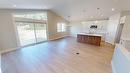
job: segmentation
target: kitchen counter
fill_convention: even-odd
[[[100,46],[101,40],[102,35],[94,34],[88,34],[84,33],[81,33],[77,34],[77,41],[81,43],[85,43],[93,45]]]
[[[80,35],[84,35],[95,36],[101,36],[103,35],[96,34],[84,33],[77,33]]]

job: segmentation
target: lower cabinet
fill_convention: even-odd
[[[92,44],[93,45],[100,46],[101,40],[101,36],[97,36],[85,35],[79,35],[78,33],[77,37],[77,41],[83,43]]]

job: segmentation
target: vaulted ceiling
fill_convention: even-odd
[[[86,20],[99,19],[106,19],[113,14],[126,10],[130,10],[130,0],[0,0],[0,8],[3,9],[49,9],[55,12],[65,18],[72,21]]]

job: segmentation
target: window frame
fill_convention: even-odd
[[[57,23],[57,32],[66,32],[66,23],[60,22],[62,23]]]

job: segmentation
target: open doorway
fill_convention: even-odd
[[[37,43],[42,42],[47,40],[47,27],[46,29],[47,25],[47,17],[46,13],[30,13],[32,14],[28,13],[24,14],[26,13],[22,14],[15,14],[14,16],[15,22],[17,29],[19,39],[20,43],[20,46],[26,46],[28,45]]]

